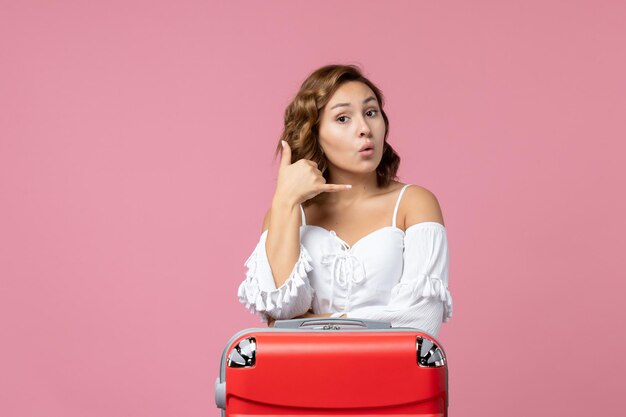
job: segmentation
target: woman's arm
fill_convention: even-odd
[[[316,314],[309,312],[308,312],[303,315],[295,318],[308,318],[325,317],[330,317],[332,313]]]
[[[421,329],[437,337],[442,322],[448,321],[452,314],[452,298],[448,288],[449,257],[446,231],[438,201],[431,192],[421,187],[412,186],[407,189],[401,206],[404,206],[405,243],[403,272],[399,283],[392,288],[391,297],[387,305],[381,305],[356,308],[347,313],[347,317],[386,321],[391,323],[393,327],[409,327]]]
[[[288,278],[298,259],[300,254],[300,236],[299,229],[301,216],[298,203],[292,200],[290,201],[279,196],[275,196],[272,202],[272,206],[266,215],[262,230],[268,229],[266,244],[266,251],[276,286],[278,288],[283,285]]]
[[[268,220],[264,223],[263,230],[268,229],[266,244],[266,251],[277,289],[284,284],[298,259],[300,251],[300,203],[308,200],[323,192],[337,192],[349,189],[352,185],[327,184],[321,172],[317,167],[317,163],[309,160],[301,159],[291,164],[291,148],[287,142],[282,141],[283,147],[275,194],[273,198]]]
[[[332,313],[317,314],[313,314],[313,313],[308,312],[303,315],[295,318],[306,318],[325,317],[330,317]],[[274,327],[274,321],[276,320],[270,319],[268,323],[268,327]],[[345,313],[340,317],[346,317]]]

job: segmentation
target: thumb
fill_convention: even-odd
[[[291,165],[291,150],[290,146],[287,141],[281,140],[282,145],[283,147],[282,151],[281,164],[280,162],[281,167],[283,166],[287,166]]]

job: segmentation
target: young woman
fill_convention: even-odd
[[[271,326],[275,320],[303,317],[345,317],[388,321],[395,327],[415,327],[437,337],[442,322],[448,321],[452,314],[452,299],[448,289],[449,263],[446,232],[437,198],[425,188],[395,181],[400,158],[388,143],[389,121],[383,109],[383,94],[353,65],[328,65],[316,70],[305,80],[296,96],[286,109],[284,130],[277,151],[282,153],[276,188],[271,206],[264,218],[260,240],[245,264],[248,272],[238,291],[239,302]]]

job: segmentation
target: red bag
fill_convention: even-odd
[[[222,356],[220,374],[215,385],[215,399],[222,416],[346,416],[350,415],[369,416],[387,415],[404,416],[447,416],[448,400],[448,372],[445,354],[439,343],[431,335],[412,328],[392,328],[389,323],[379,321],[337,318],[321,319],[312,318],[276,321],[274,328],[257,328],[243,330],[231,338]]]

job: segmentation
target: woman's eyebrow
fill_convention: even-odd
[[[345,106],[349,106],[352,104],[348,103],[338,103],[330,108],[330,110],[331,110],[337,107]],[[372,100],[376,100],[377,99],[373,96],[370,96],[370,97],[364,100],[363,103],[364,104]]]

